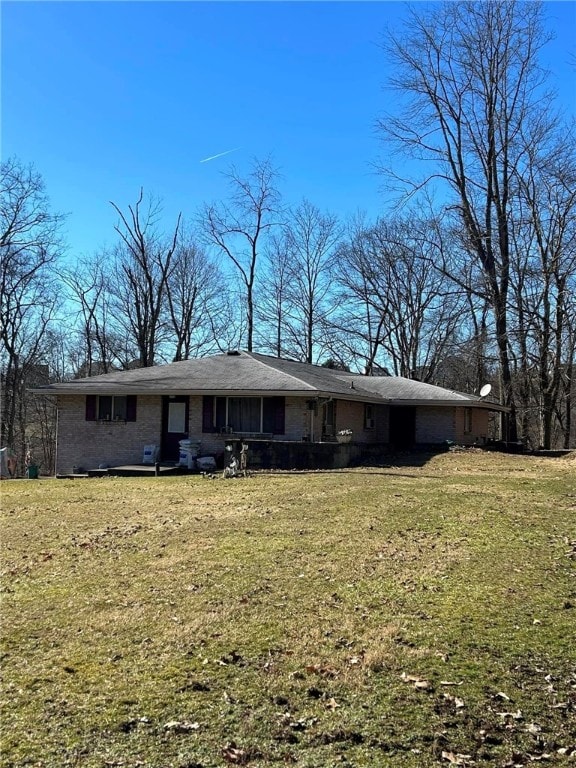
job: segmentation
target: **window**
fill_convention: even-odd
[[[250,433],[259,434],[263,433],[284,434],[285,428],[285,397],[223,397],[205,396],[203,400],[203,432],[219,432]]]
[[[472,408],[464,408],[464,434],[470,434],[472,431]]]
[[[116,395],[86,395],[86,408],[85,417],[87,421],[114,421],[119,422],[136,421],[136,395],[130,395],[124,396]]]
[[[98,420],[113,421],[126,420],[126,396],[99,396],[98,401]]]
[[[167,433],[177,433],[182,434],[186,432],[186,418],[187,404],[184,402],[168,402],[168,416]]]
[[[231,427],[233,432],[249,432],[256,433],[263,432],[262,425],[262,398],[246,398],[232,397],[227,399],[227,413],[226,426]]]
[[[364,409],[364,429],[374,429],[375,425],[374,416],[374,409],[372,404],[365,404]]]

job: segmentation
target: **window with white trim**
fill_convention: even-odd
[[[375,428],[374,413],[374,408],[373,404],[366,403],[364,407],[364,429],[370,430]]]

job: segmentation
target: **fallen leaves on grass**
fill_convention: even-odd
[[[464,766],[473,764],[473,762],[470,755],[450,752],[446,751],[442,751],[441,756],[442,758],[450,763],[455,765]]]
[[[164,730],[167,731],[180,734],[184,734],[199,730],[200,726],[198,722],[181,721],[176,720],[167,722],[164,726]]]
[[[242,656],[235,649],[229,653],[221,657],[218,662],[220,666],[225,666],[233,664],[237,664],[244,665],[245,661]]]
[[[316,664],[312,664],[305,667],[307,674],[315,674],[323,677],[332,678],[337,676],[338,670],[334,667]]]
[[[235,765],[245,765],[254,760],[260,759],[262,756],[261,752],[257,749],[253,748],[241,748],[234,742],[230,742],[222,748],[221,753],[224,760]]]
[[[496,713],[504,720],[508,719],[519,720],[523,719],[523,715],[520,709],[515,712],[500,712]]]
[[[246,751],[236,746],[235,742],[232,742],[222,748],[222,758],[228,762],[233,763],[239,765],[245,764],[246,760]]]
[[[452,696],[448,693],[444,693],[443,698],[450,703],[454,704],[456,709],[460,709],[465,707],[465,701],[461,698]]]
[[[570,610],[576,600],[571,577],[576,558],[575,535],[560,538],[573,521],[558,495],[571,485],[549,461],[539,480],[533,461],[497,457],[497,469],[476,458],[464,475],[460,455],[458,481],[450,485],[451,464],[444,472],[441,499],[436,471],[365,472],[256,480],[243,500],[220,486],[188,480],[103,483],[104,497],[98,497],[99,484],[86,485],[93,499],[87,506],[69,495],[80,487],[46,483],[34,509],[27,497],[3,524],[10,527],[10,548],[2,567],[10,592],[2,597],[10,689],[3,705],[8,759],[14,765],[100,764],[181,767],[300,764],[317,765],[355,764],[491,766],[567,763],[576,758],[572,719],[576,704],[576,681],[570,659]],[[301,489],[306,499],[306,537],[296,538],[302,524]],[[489,487],[473,477],[491,470]],[[163,523],[167,503],[178,521]],[[272,509],[274,526],[258,520]],[[388,509],[395,490],[403,504]],[[19,578],[26,567],[30,583],[13,583]],[[486,561],[492,563],[490,579],[484,579]]]
[[[427,680],[418,676],[414,675],[406,674],[404,671],[400,676],[403,681],[407,683],[411,683],[416,689],[422,690],[426,690],[430,688],[430,682]]]
[[[129,537],[139,533],[143,528],[142,524],[137,524],[127,525],[123,527],[108,525],[104,530],[93,533],[80,539],[76,535],[72,535],[71,540],[72,545],[84,549],[93,549],[107,546],[110,541],[116,539]]]

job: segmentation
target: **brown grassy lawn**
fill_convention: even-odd
[[[2,766],[205,768],[234,765],[269,766],[481,766],[574,765],[576,754],[576,457],[548,459],[467,452],[439,455],[419,467],[402,466],[326,473],[257,475],[247,479],[206,481],[199,477],[16,481],[2,482]]]

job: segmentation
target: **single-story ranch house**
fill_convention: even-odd
[[[248,444],[251,466],[286,468],[345,466],[394,451],[453,442],[460,444],[483,444],[489,436],[489,412],[506,412],[503,407],[482,398],[399,377],[367,376],[253,353],[237,351],[164,365],[111,373],[36,388],[34,392],[57,396],[58,417],[56,473],[63,474],[94,468],[142,463],[144,446],[156,445],[160,462],[179,461],[180,441],[187,439],[200,442],[200,456],[211,455],[222,461],[226,441],[240,440]],[[351,438],[337,435],[341,432],[351,432]],[[350,439],[348,444],[339,444],[339,440]]]

